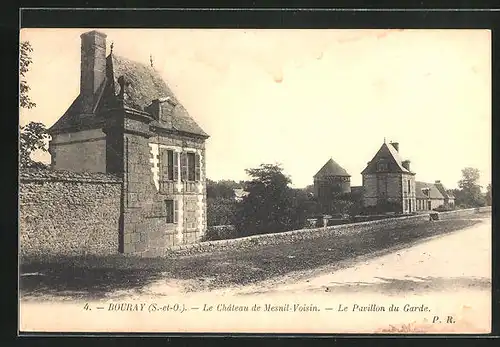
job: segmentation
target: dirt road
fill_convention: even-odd
[[[480,224],[442,236],[435,237],[417,245],[375,258],[357,257],[352,266],[336,271],[327,266],[310,271],[295,272],[283,277],[241,287],[233,286],[210,291],[186,292],[187,281],[169,279],[156,281],[138,290],[111,292],[106,299],[93,302],[54,301],[40,302],[22,300],[21,305],[21,330],[60,331],[92,331],[233,332],[323,333],[388,332],[443,332],[482,333],[490,331],[491,273],[491,220],[488,215]],[[187,310],[180,314],[181,305]],[[128,311],[115,311],[119,307]],[[86,302],[91,310],[84,309]],[[157,310],[168,307],[168,311]]]

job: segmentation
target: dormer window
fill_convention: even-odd
[[[386,171],[387,171],[388,167],[387,162],[383,160],[382,160],[377,163],[377,171],[381,172]]]
[[[430,189],[428,188],[422,188],[422,192],[425,196],[429,197],[429,193]]]

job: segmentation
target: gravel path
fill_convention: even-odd
[[[449,234],[436,236],[407,248],[394,246],[393,251],[379,256],[363,255],[331,265],[320,266],[314,269],[301,269],[265,279],[257,283],[216,287],[209,291],[205,288],[186,292],[186,287],[199,285],[188,279],[173,278],[156,280],[136,290],[117,290],[98,300],[85,301],[93,307],[100,305],[106,308],[101,311],[83,311],[84,301],[53,301],[45,302],[25,300],[21,302],[21,325],[24,329],[47,330],[93,331],[248,332],[306,333],[404,332],[429,333],[484,333],[490,330],[491,311],[491,218],[481,218],[480,223]],[[198,308],[181,314],[172,312],[159,315],[146,312],[108,312],[109,304],[118,302],[152,304],[179,303]],[[302,307],[318,307],[320,312],[202,312],[204,306],[231,305],[251,307],[255,305],[298,305]],[[359,311],[364,307],[385,307],[383,312]],[[404,312],[406,308],[426,307],[426,312]],[[399,306],[400,312],[388,312],[390,305]],[[339,304],[348,307],[347,311],[338,311]],[[204,279],[208,282],[214,279],[208,276]],[[431,323],[438,316],[439,323]],[[449,316],[452,322],[445,323]]]

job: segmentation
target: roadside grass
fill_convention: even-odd
[[[375,228],[359,234],[322,237],[285,244],[266,246],[257,246],[245,249],[227,250],[203,254],[162,258],[145,258],[123,255],[65,257],[37,259],[22,259],[20,267],[20,292],[22,296],[37,297],[42,298],[47,295],[82,299],[91,298],[98,299],[116,291],[137,290],[155,281],[172,279],[193,281],[195,290],[208,290],[221,287],[246,285],[288,274],[297,271],[312,270],[328,265],[337,264],[359,256],[379,256],[382,252],[409,246],[430,237],[448,233],[472,226],[482,221],[476,217],[472,217],[432,221],[422,221],[412,225],[381,229]]]

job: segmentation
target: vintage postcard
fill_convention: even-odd
[[[104,332],[334,334],[354,333],[409,334],[489,333],[491,329],[491,32],[487,30],[355,30],[135,29],[22,29],[20,35],[19,214],[19,332]]]

